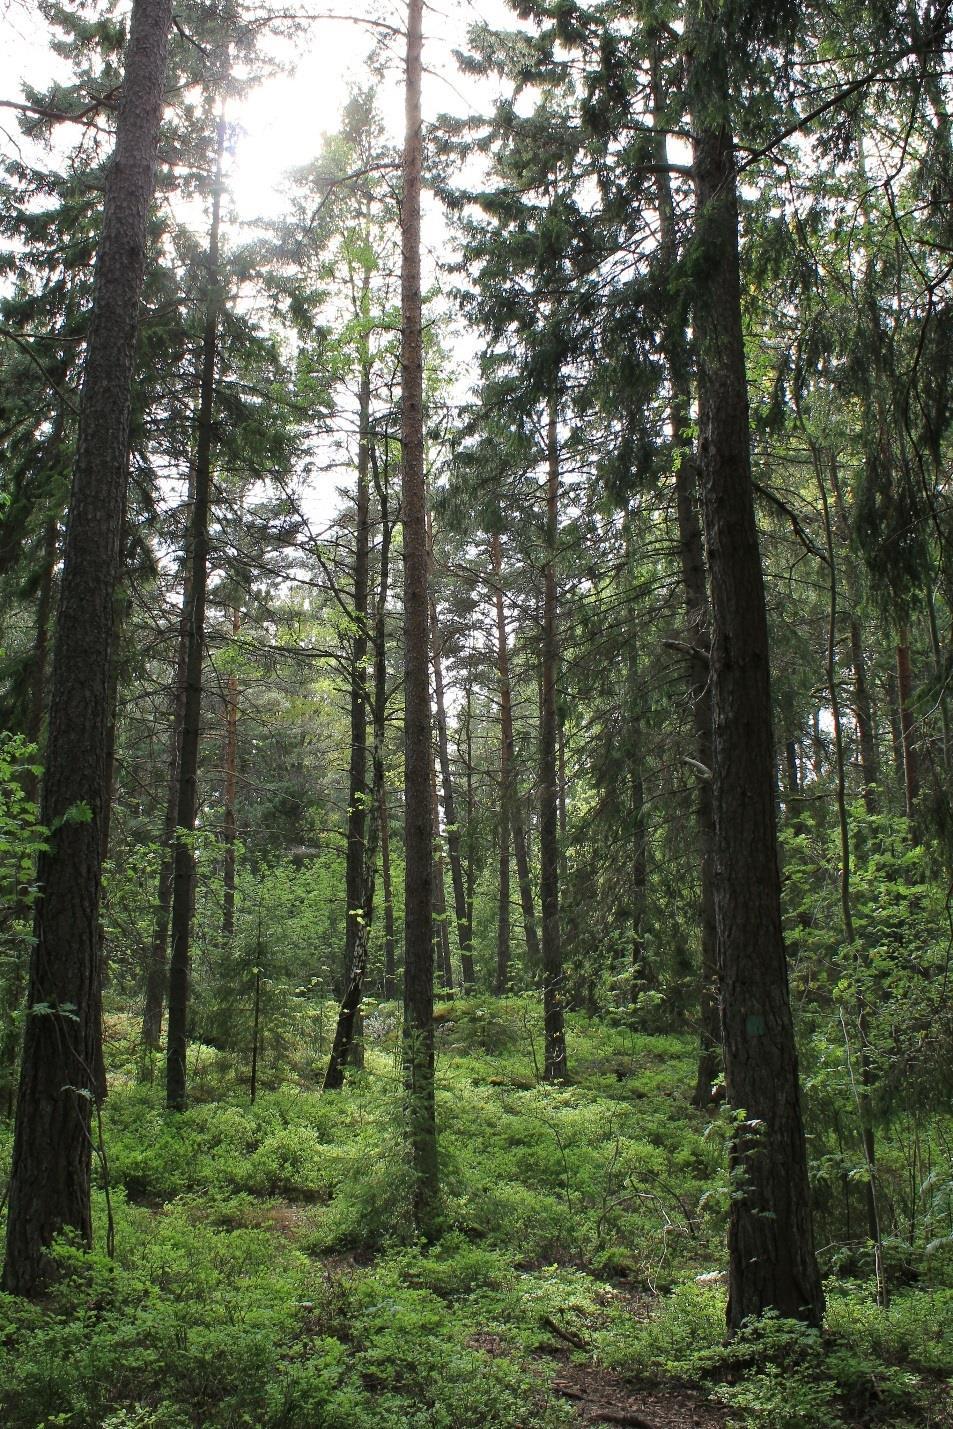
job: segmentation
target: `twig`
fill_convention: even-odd
[[[556,1320],[549,1316],[544,1316],[542,1320],[543,1325],[559,1338],[576,1348],[587,1351],[591,1348],[591,1344],[575,1331],[560,1326]]]

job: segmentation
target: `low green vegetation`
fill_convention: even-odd
[[[672,1413],[693,1389],[700,1423],[764,1426],[937,1425],[952,1423],[945,1384],[953,1369],[953,1263],[948,1242],[915,1225],[916,1245],[891,1242],[897,1286],[888,1310],[875,1306],[869,1267],[858,1254],[849,1279],[822,1217],[819,1235],[829,1279],[827,1326],[822,1334],[770,1317],[726,1345],[722,1271],[728,1188],[724,1171],[727,1119],[690,1109],[695,1043],[688,1036],[646,1036],[572,1015],[568,1023],[574,1083],[557,1089],[536,1083],[538,1015],[528,998],[447,1002],[438,1008],[438,1101],[444,1193],[442,1234],[429,1248],[414,1242],[401,1123],[394,1008],[368,1010],[366,1066],[339,1094],[318,1095],[317,1037],[291,1049],[287,1066],[268,1068],[265,1091],[249,1106],[241,1062],[202,1044],[190,1048],[195,1102],[182,1116],[165,1113],[159,1087],[141,1079],[132,1020],[114,1013],[108,1027],[113,1089],[102,1114],[107,1163],[99,1163],[94,1252],[60,1245],[61,1279],[44,1302],[0,1297],[0,1403],[8,1429],[237,1429],[542,1429],[579,1422],[579,1400],[559,1391],[568,1370],[621,1396],[671,1395]],[[881,1176],[889,1195],[903,1196],[904,1144],[884,1137]],[[937,1195],[937,1185],[917,1189],[921,1203]],[[925,1138],[950,1131],[935,1120]]]

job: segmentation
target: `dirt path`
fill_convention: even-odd
[[[575,1403],[580,1423],[587,1425],[611,1425],[626,1426],[630,1429],[723,1429],[727,1422],[727,1409],[691,1391],[636,1389],[606,1372],[582,1365],[563,1364],[552,1383],[553,1392]]]

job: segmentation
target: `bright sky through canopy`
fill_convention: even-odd
[[[229,184],[238,218],[275,217],[281,208],[282,175],[289,169],[307,163],[321,150],[322,136],[336,131],[350,87],[368,82],[366,60],[378,32],[357,20],[364,14],[381,16],[380,7],[358,0],[339,7],[354,19],[316,18],[296,42],[276,41],[272,51],[295,70],[268,80],[247,96],[230,117],[239,127]],[[424,117],[432,120],[439,112],[471,113],[487,105],[487,87],[458,71],[451,51],[465,46],[468,27],[481,21],[505,24],[513,18],[502,0],[449,0],[444,6],[426,10]],[[50,52],[50,31],[43,16],[27,8],[8,8],[3,16],[0,52],[0,100],[19,101],[24,81],[39,89],[56,76],[68,77],[68,64]],[[395,144],[401,141],[403,122],[402,73],[403,41],[395,36],[380,93],[380,105],[389,134]],[[0,114],[0,147],[7,153],[22,145],[13,109]],[[386,16],[387,23],[400,27],[404,8],[397,3]],[[334,7],[320,5],[312,13],[332,12]],[[73,135],[63,133],[67,144]]]

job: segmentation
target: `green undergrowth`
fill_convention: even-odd
[[[824,1335],[769,1318],[725,1346],[723,1290],[698,1285],[695,1276],[722,1268],[727,1194],[724,1175],[725,1125],[688,1108],[694,1052],[689,1039],[643,1036],[570,1019],[570,1086],[542,1088],[534,1076],[536,1025],[522,1000],[459,1003],[439,1009],[437,1068],[443,1203],[442,1233],[429,1248],[414,1242],[392,1019],[385,1010],[369,1016],[366,1067],[339,1093],[321,1097],[311,1081],[272,1085],[249,1106],[234,1065],[220,1058],[221,1081],[204,1080],[201,1099],[181,1116],[166,1114],[159,1089],[130,1076],[130,1042],[115,1036],[115,1082],[103,1114],[107,1166],[97,1166],[95,1250],[59,1246],[62,1276],[42,1305],[0,1296],[0,1422],[12,1429],[241,1429],[471,1429],[544,1429],[579,1422],[572,1404],[551,1388],[565,1358],[585,1362],[592,1374],[664,1391],[694,1385],[741,1426],[941,1425],[944,1380],[953,1367],[953,1292],[938,1284],[906,1287],[885,1313],[874,1307],[867,1284],[832,1283]],[[116,1257],[106,1256],[109,1205]],[[1,1128],[0,1155],[9,1156],[9,1128]]]
[[[595,1336],[594,1352],[598,1362],[633,1382],[701,1385],[733,1411],[731,1422],[770,1429],[825,1429],[831,1425],[888,1425],[916,1429],[952,1423],[945,1388],[953,1367],[953,1291],[903,1291],[885,1311],[873,1305],[873,1285],[828,1284],[827,1320],[823,1332],[771,1315],[750,1323],[730,1344],[724,1341],[724,1292],[691,1284],[680,1285],[653,1314],[640,1319],[615,1306]]]

